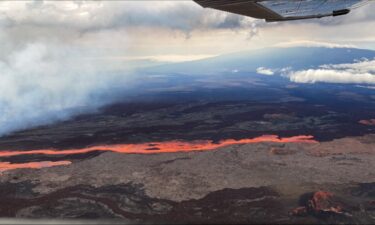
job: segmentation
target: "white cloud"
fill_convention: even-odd
[[[259,74],[271,76],[272,75],[274,75],[274,71],[270,69],[264,67],[261,67],[257,68],[256,72]]]
[[[357,85],[356,87],[364,88],[368,89],[372,89],[375,90],[375,86],[369,86]]]
[[[363,59],[362,61],[358,61],[354,63],[345,64],[329,65],[323,65],[322,68],[331,68],[336,69],[349,71],[353,73],[375,73],[375,60],[373,60]]]
[[[315,69],[306,70],[294,72],[289,75],[291,81],[299,83],[315,83],[319,82],[330,83],[365,84],[375,84],[375,75],[369,73],[355,74],[348,71],[330,70],[325,69],[321,69],[313,70]]]
[[[36,1],[34,2],[0,2],[0,18],[12,20],[10,25],[21,25],[25,24],[48,27],[57,26],[69,27],[81,30],[88,30],[107,29],[136,26],[153,27],[164,27],[188,32],[197,29],[226,29],[247,28],[257,30],[253,23],[254,19],[233,14],[223,13],[216,10],[206,10],[201,7],[192,1],[125,1],[121,2],[101,1]]]
[[[367,60],[363,61],[357,62],[350,64],[322,65],[319,69],[313,69],[290,72],[288,75],[291,81],[299,83],[315,83],[319,82],[328,83],[354,84],[375,84],[375,60]]]

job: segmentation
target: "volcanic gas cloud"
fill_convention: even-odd
[[[68,149],[64,150],[48,149],[44,149],[25,151],[4,151],[0,152],[0,157],[8,157],[24,155],[65,155],[82,154],[97,151],[107,151],[128,154],[149,154],[172,153],[184,152],[203,151],[207,151],[216,149],[222,147],[239,144],[250,144],[266,142],[281,143],[311,143],[309,144],[318,143],[313,138],[313,136],[304,136],[304,135],[285,138],[280,138],[275,135],[265,135],[260,137],[237,140],[231,139],[224,140],[217,143],[206,140],[193,141],[189,142],[183,141],[174,141],[158,142],[135,144],[101,145],[78,149]],[[38,162],[18,164],[12,164],[5,162],[0,163],[0,172],[2,171],[23,168],[39,168],[71,164],[69,161],[60,161],[58,162]]]

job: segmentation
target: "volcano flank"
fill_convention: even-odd
[[[356,83],[331,83],[326,80],[312,81],[309,76],[328,68],[331,72],[336,68],[351,71],[360,65],[369,63],[375,56],[375,52],[370,50],[342,48],[274,48],[215,57],[202,60],[149,67],[138,70],[139,78],[131,90],[113,102],[91,112],[87,112],[45,125],[29,127],[0,137],[0,214],[2,218],[64,219],[88,219],[117,221],[130,223],[193,224],[205,223],[252,224],[268,223],[285,224],[373,224],[375,215],[374,199],[375,187],[375,89]]]

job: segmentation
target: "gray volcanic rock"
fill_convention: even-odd
[[[0,177],[1,186],[3,190],[2,201],[8,202],[0,212],[3,216],[12,216],[40,218],[45,217],[55,218],[59,215],[64,218],[125,218],[131,221],[156,221],[172,223],[179,221],[194,223],[218,222],[239,223],[257,222],[298,223],[302,222],[315,223],[325,222],[328,218],[316,218],[311,216],[300,218],[288,215],[291,210],[298,206],[299,197],[305,193],[325,190],[349,201],[353,222],[358,218],[365,218],[361,213],[359,204],[366,204],[366,209],[370,210],[373,186],[369,185],[355,186],[356,183],[364,183],[375,182],[375,154],[371,150],[374,144],[365,141],[367,137],[361,138],[348,138],[318,144],[266,143],[229,146],[212,151],[146,155],[105,153],[93,158],[76,162],[69,166],[48,168],[37,170],[18,170],[4,172]],[[310,207],[306,211],[339,211],[335,202],[313,200],[315,207]],[[346,145],[351,151],[344,149],[337,143],[353,143],[358,147],[358,151]],[[289,154],[271,154],[273,148]],[[366,212],[367,218],[371,222],[370,212]],[[319,150],[325,154],[311,154]],[[52,205],[45,203],[52,200]],[[343,221],[336,218],[332,221]]]

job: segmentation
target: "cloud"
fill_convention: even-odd
[[[12,2],[0,1],[0,26],[2,30],[0,36],[4,34],[13,40],[11,48],[20,46],[30,42],[42,42],[52,40],[81,48],[90,48],[93,52],[99,49],[101,58],[116,57],[163,55],[217,55],[234,50],[228,50],[236,41],[223,44],[222,39],[227,39],[229,34],[246,43],[259,36],[259,27],[266,22],[247,17],[210,9],[205,9],[192,1],[44,1],[28,2],[18,1]],[[3,48],[0,54],[6,54]],[[222,48],[216,48],[219,43]],[[211,37],[204,37],[207,33]]]
[[[360,61],[356,61],[355,63],[350,64],[344,64],[328,65],[324,65],[320,67],[327,69],[333,68],[332,69],[346,70],[352,73],[370,73],[374,74],[375,72],[375,60],[370,60],[365,58]]]
[[[127,28],[136,26],[165,28],[190,32],[197,29],[222,29],[255,28],[253,23],[255,19],[250,18],[228,13],[225,13],[215,10],[204,9],[192,1],[127,1],[123,2],[87,1],[68,1],[64,2],[44,1],[38,1],[34,2],[0,2],[0,9],[1,15],[0,20],[7,20],[9,26],[32,25],[40,27],[52,27],[56,26],[67,27],[82,31],[89,31],[107,29]]]
[[[323,65],[316,69],[312,69],[297,71],[293,71],[288,74],[288,76],[292,82],[301,83],[316,83],[320,82],[327,83],[353,84],[375,84],[375,60],[363,60],[365,61],[360,61],[350,64]]]
[[[371,89],[375,90],[375,86],[369,86],[357,85],[356,87],[362,88]]]
[[[258,68],[257,68],[256,72],[259,74],[266,75],[271,76],[269,75],[274,75],[274,71],[270,69],[264,67],[260,67]]]
[[[348,71],[329,70],[325,69],[318,69],[316,70],[310,69],[306,70],[294,72],[289,76],[291,81],[299,83],[315,83],[319,82],[330,83],[355,84],[375,84],[375,75],[369,73],[355,74]]]

